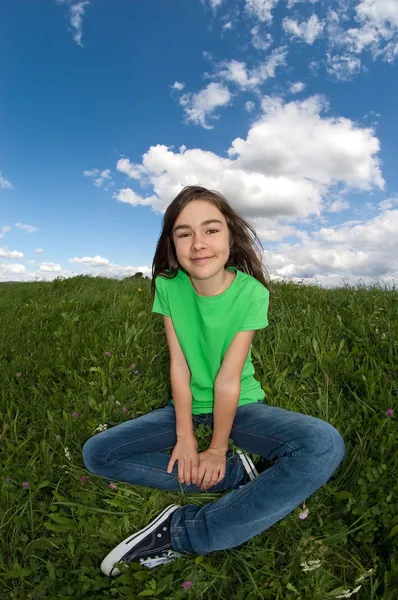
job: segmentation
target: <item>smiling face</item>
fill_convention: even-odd
[[[177,218],[173,227],[173,239],[179,264],[192,276],[196,279],[209,279],[224,269],[230,255],[230,235],[226,219],[219,209],[211,202],[204,200],[193,200],[186,205]]]

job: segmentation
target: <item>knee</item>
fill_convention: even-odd
[[[343,437],[336,428],[329,423],[325,422],[321,422],[323,423],[321,430],[318,434],[317,439],[318,450],[327,455],[335,469],[342,461],[345,454],[345,443]]]
[[[101,459],[101,454],[99,440],[98,441],[99,433],[86,441],[83,446],[82,451],[82,455],[84,464],[87,470],[94,474],[98,473],[98,468],[103,462]]]

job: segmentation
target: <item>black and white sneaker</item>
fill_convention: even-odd
[[[170,505],[165,509],[148,525],[138,532],[128,537],[111,551],[104,559],[101,564],[101,571],[106,575],[114,577],[120,574],[120,570],[116,567],[114,567],[115,563],[119,563],[123,562],[127,564],[131,562],[138,562],[145,567],[152,568],[162,564],[166,564],[182,556],[172,550],[170,531],[170,524],[173,513],[181,507],[180,505]]]
[[[246,472],[245,483],[247,483],[255,479],[259,474],[250,456],[241,450],[236,448],[236,451],[240,458],[242,462]]]

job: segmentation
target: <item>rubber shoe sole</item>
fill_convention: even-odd
[[[152,521],[147,526],[136,533],[128,537],[116,546],[103,560],[100,567],[103,574],[113,577],[120,575],[120,570],[116,567],[114,565],[123,561],[123,557],[128,553],[145,538],[151,534],[177,510],[182,507],[179,505],[170,505],[165,509]],[[174,554],[171,550],[170,555]]]

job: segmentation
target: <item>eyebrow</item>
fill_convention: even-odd
[[[210,224],[213,223],[217,223],[221,225],[223,224],[221,220],[217,219],[208,219],[210,220],[203,221],[201,224],[201,226],[205,226]],[[173,230],[174,233],[182,229],[192,229],[190,225],[185,224],[181,224],[181,225],[176,226]]]

